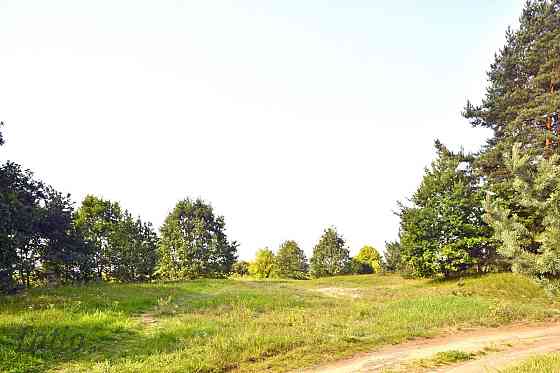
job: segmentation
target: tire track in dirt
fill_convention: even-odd
[[[547,324],[513,325],[497,328],[488,328],[456,333],[452,335],[412,341],[397,345],[381,348],[374,352],[358,355],[352,358],[305,370],[300,370],[296,372],[315,373],[347,373],[378,372],[391,369],[396,369],[405,364],[420,359],[428,359],[440,352],[455,350],[474,353],[482,351],[486,348],[495,349],[498,345],[500,351],[489,353],[477,359],[466,362],[423,370],[427,372],[443,372],[464,373],[492,371],[524,360],[533,355],[560,351],[560,323],[549,323]]]

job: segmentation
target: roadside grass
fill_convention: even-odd
[[[540,356],[536,356],[527,360],[520,365],[502,370],[502,373],[555,373],[560,372],[560,353],[554,353]]]
[[[513,346],[509,343],[501,345],[489,345],[478,351],[471,351],[451,350],[439,352],[429,357],[407,361],[396,367],[390,368],[383,370],[383,373],[422,373],[430,370],[471,360],[479,359],[492,353],[503,351],[509,347]]]
[[[520,321],[537,321],[558,317],[560,305],[530,280],[518,275],[505,273],[451,281],[411,280],[392,275],[345,276],[304,281],[268,280],[200,280],[172,283],[136,284],[93,284],[85,286],[50,289],[34,289],[20,295],[0,298],[0,371],[13,372],[55,371],[60,372],[246,372],[283,371],[322,363],[387,344],[394,344],[418,337],[427,337],[463,328],[500,325]]]
[[[475,358],[479,355],[476,353],[466,352],[458,350],[450,350],[436,353],[434,356],[415,360],[407,362],[396,368],[391,368],[383,370],[383,373],[419,373],[424,372],[428,369],[438,368],[444,366],[470,360]]]
[[[426,359],[422,359],[415,362],[415,366],[416,365],[423,368],[430,368],[453,364],[460,362],[466,361],[475,358],[476,354],[457,350],[446,351],[437,353],[433,358]]]

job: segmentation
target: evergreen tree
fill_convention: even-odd
[[[485,205],[486,212],[485,219],[494,229],[494,237],[502,243],[498,250],[500,254],[512,261],[514,271],[530,274],[542,280],[547,280],[560,277],[560,156],[556,154],[551,155],[548,159],[541,157],[534,157],[528,154],[523,154],[521,144],[516,144],[510,153],[504,156],[505,163],[508,170],[514,177],[511,186],[513,190],[513,197],[524,209],[525,215],[521,216],[509,207],[509,202],[502,197],[496,195],[487,197]]]
[[[349,273],[351,270],[351,261],[348,248],[346,247],[344,239],[338,235],[336,229],[331,227],[325,230],[317,245],[313,248],[313,255],[310,262],[311,275],[314,277],[324,277],[345,274]]]
[[[538,0],[527,2],[521,15],[519,29],[506,31],[506,44],[498,53],[488,73],[488,86],[485,97],[480,105],[473,105],[468,101],[463,114],[473,126],[489,128],[494,132],[475,163],[475,168],[486,182],[485,188],[492,197],[487,200],[485,206],[486,212],[485,219],[495,230],[494,237],[501,242],[500,253],[512,262],[514,270],[532,274],[540,278],[554,277],[553,222],[555,218],[550,203],[555,204],[555,164],[560,142],[559,134],[560,88],[560,3],[556,0]]]
[[[506,34],[506,43],[496,56],[488,74],[488,86],[485,97],[480,105],[473,105],[468,102],[463,113],[473,126],[489,128],[494,132],[476,162],[476,167],[490,182],[490,186],[494,192],[507,197],[501,189],[501,182],[513,177],[504,163],[503,154],[510,152],[513,144],[519,143],[522,151],[532,156],[548,153],[558,148],[558,116],[554,114],[560,110],[560,96],[558,91],[560,87],[560,5],[557,0],[527,1],[521,17],[519,29],[515,31],[509,29]]]
[[[276,267],[278,272],[278,276],[283,278],[304,279],[307,277],[308,266],[305,254],[295,241],[288,240],[282,243],[275,258]]]
[[[216,217],[211,206],[199,199],[195,201],[187,199],[178,202],[176,206],[166,219],[161,229],[161,235],[159,249],[160,258],[158,272],[161,277],[174,279],[204,277],[222,277],[229,274],[236,259],[237,243],[228,241],[225,232],[225,225],[224,218],[220,216]]]
[[[438,141],[436,141],[437,158],[426,171],[420,186],[411,199],[412,206],[401,205],[400,214],[401,219],[400,236],[401,258],[414,275],[427,277],[438,276],[446,277],[472,269],[481,270],[493,257],[494,249],[490,239],[491,229],[482,220],[483,210],[482,205],[483,193],[478,187],[478,179],[471,171],[469,163],[472,159],[462,154],[453,154]]]

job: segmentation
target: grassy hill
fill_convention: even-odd
[[[547,297],[543,290],[524,277],[509,273],[456,281],[436,282],[428,280],[410,280],[390,275],[349,276],[305,281],[198,280],[186,282],[153,284],[94,284],[86,286],[31,290],[21,295],[0,298],[0,371],[17,372],[45,371],[70,372],[162,372],[283,371],[345,356],[386,344],[398,343],[414,337],[428,336],[474,326],[493,326],[520,321],[534,321],[557,317],[560,312],[560,304]]]

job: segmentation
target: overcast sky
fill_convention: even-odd
[[[56,1],[0,0],[0,118],[6,122],[6,143],[0,158],[13,160],[33,170],[38,177],[79,201],[88,193],[119,201],[124,207],[159,227],[178,199],[189,197],[206,199],[225,220],[229,237],[240,242],[240,258],[251,259],[256,249],[267,246],[275,250],[284,239],[296,239],[308,254],[326,226],[336,226],[354,253],[365,243],[381,248],[397,235],[396,201],[407,198],[419,184],[424,169],[434,157],[433,141],[437,137],[450,147],[478,150],[487,133],[470,127],[459,115],[467,99],[480,100],[493,54],[502,46],[507,25],[516,26],[523,1],[504,0],[426,1],[283,0],[269,1],[138,1]]]

